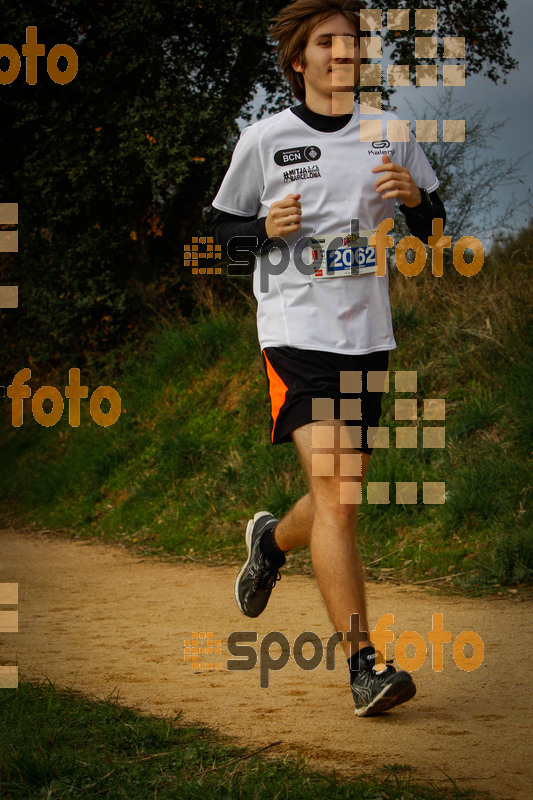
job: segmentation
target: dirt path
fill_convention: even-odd
[[[184,721],[202,721],[252,747],[283,740],[270,751],[273,755],[302,753],[318,767],[335,767],[345,773],[371,770],[390,763],[409,764],[417,778],[446,782],[445,772],[460,784],[489,792],[497,798],[531,798],[531,643],[531,603],[518,601],[435,597],[421,590],[369,584],[368,598],[372,621],[392,610],[396,638],[404,629],[418,631],[427,642],[433,612],[441,612],[453,639],[463,630],[475,630],[484,641],[485,659],[478,669],[469,673],[456,667],[447,644],[442,673],[431,671],[431,650],[415,677],[419,692],[409,703],[377,718],[355,719],[346,666],[339,649],[336,671],[326,671],[324,662],[313,671],[302,671],[292,659],[282,671],[270,673],[270,688],[259,688],[259,667],[249,671],[228,671],[225,642],[232,631],[257,630],[259,643],[268,631],[281,630],[292,644],[301,631],[313,630],[326,642],[332,630],[313,578],[285,575],[264,614],[256,622],[242,616],[234,601],[233,586],[236,570],[144,560],[117,546],[77,542],[7,529],[0,531],[0,582],[19,583],[19,633],[0,633],[0,664],[18,664],[21,677],[43,677],[103,697],[118,686],[121,702],[156,714],[173,716],[182,708]],[[211,631],[222,641],[221,670],[195,670],[184,659],[183,643],[194,632]]]

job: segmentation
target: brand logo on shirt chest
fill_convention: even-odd
[[[274,154],[274,160],[277,165],[284,166],[312,161],[317,161],[321,155],[321,150],[315,145],[291,148],[279,150]]]
[[[372,149],[367,150],[369,155],[381,155],[386,154],[392,157],[396,151],[396,148],[391,148],[389,140],[383,140],[379,141],[372,141]]]

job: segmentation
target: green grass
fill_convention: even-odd
[[[5,498],[4,508],[22,522],[75,534],[119,540],[144,552],[221,563],[242,558],[242,526],[259,507],[281,516],[307,490],[293,445],[270,446],[268,435],[268,402],[253,310],[248,307],[225,307],[190,322],[165,320],[133,351],[111,353],[106,369],[80,376],[91,392],[102,383],[114,386],[122,397],[122,416],[108,429],[94,424],[86,408],[79,428],[70,428],[66,410],[59,424],[45,429],[34,422],[29,404],[21,428],[10,426],[10,401],[4,401],[1,429],[0,497]],[[500,248],[473,279],[460,276],[452,269],[437,279],[427,270],[412,279],[393,271],[390,286],[398,349],[390,353],[391,391],[384,396],[381,424],[391,428],[389,449],[374,450],[367,479],[392,483],[390,505],[361,504],[358,523],[359,544],[371,578],[414,581],[430,579],[464,591],[489,592],[506,585],[529,583],[533,574],[533,489],[531,403],[533,387],[532,263],[516,257],[523,251],[510,242],[507,250]],[[408,423],[394,421],[394,371],[417,370],[418,446],[413,449],[395,449],[395,428]],[[445,481],[447,501],[442,505],[423,505],[422,481]],[[446,422],[426,422],[421,415],[424,398],[446,398]],[[421,427],[446,425],[446,448],[423,449]],[[418,483],[418,503],[396,505],[393,483],[400,480]],[[308,555],[303,551],[292,558],[298,569],[311,569]],[[68,365],[49,382],[61,387],[67,383]],[[514,253],[512,271],[508,267],[508,253]],[[529,242],[531,231],[519,239]]]
[[[465,800],[478,796],[473,791],[461,790],[451,781],[448,788],[419,784],[410,778],[409,767],[392,765],[372,775],[344,781],[334,774],[325,775],[307,768],[303,759],[276,759],[236,746],[208,728],[185,726],[177,718],[163,719],[139,713],[122,705],[117,695],[101,700],[93,700],[71,689],[60,689],[50,681],[37,683],[21,682],[17,689],[4,689],[0,695],[0,794],[3,800],[84,800],[97,797],[112,800],[160,800],[218,798],[222,800],[275,800],[285,798],[322,800]]]

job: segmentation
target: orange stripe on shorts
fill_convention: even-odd
[[[273,425],[271,437],[271,441],[273,441],[275,427],[280,410],[284,403],[288,388],[280,377],[275,371],[263,350],[263,354],[266,362],[269,385],[269,392],[271,403],[271,412],[273,420]]]

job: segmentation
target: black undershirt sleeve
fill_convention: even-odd
[[[443,222],[443,228],[446,222],[446,214],[444,206],[436,190],[429,193],[430,204],[427,200],[424,193],[422,193],[422,202],[418,207],[410,208],[402,204],[399,207],[400,211],[404,214],[410,233],[418,238],[426,245],[429,237],[432,233],[432,219],[442,218]]]
[[[257,238],[257,246],[248,248],[251,250],[258,250],[266,243],[272,242],[267,235],[265,225],[266,217],[257,218],[254,216],[241,216],[218,210],[217,210],[211,230],[215,244],[220,244],[226,253],[229,241],[234,237],[239,236],[251,236]]]

